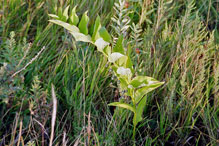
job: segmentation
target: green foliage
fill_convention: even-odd
[[[88,12],[85,12],[82,17],[79,24],[78,29],[79,27],[80,32],[86,35],[88,34],[88,28],[87,27],[89,19],[87,15]]]
[[[11,97],[19,95],[19,91],[20,92],[25,89],[24,88],[23,84],[24,82],[24,74],[20,74],[19,76],[15,78],[11,78],[11,77],[17,70],[21,68],[25,61],[27,53],[29,53],[30,45],[29,48],[27,42],[26,44],[26,39],[23,40],[23,44],[21,44],[17,45],[15,39],[15,34],[16,33],[12,32],[10,34],[10,39],[7,40],[4,46],[4,51],[2,55],[1,56],[1,65],[2,65],[0,69],[0,80],[1,84],[0,89],[0,98],[1,102],[8,104],[9,100],[14,100]]]
[[[100,34],[99,31],[101,28],[101,26],[100,17],[98,16],[95,21],[93,34],[92,37],[92,41],[94,41],[100,38]]]
[[[125,37],[127,36],[128,30],[130,26],[130,21],[131,21],[129,16],[130,12],[130,10],[125,6],[126,2],[125,0],[119,0],[119,2],[114,4],[114,7],[113,8],[115,12],[113,17],[110,19],[113,21],[112,25],[111,25],[114,30],[115,34],[114,35],[114,40],[116,40],[119,36],[123,35]]]
[[[138,24],[136,25],[133,23],[131,27],[132,30],[131,35],[132,40],[131,43],[133,43],[136,49],[137,48],[138,48],[142,46],[142,36],[141,38],[142,30],[141,28]]]
[[[219,89],[218,44],[218,12],[219,4],[216,0],[202,1],[194,0],[140,0],[79,0],[55,0],[43,1],[13,0],[9,1],[3,0],[0,5],[0,93],[1,97],[0,114],[0,145],[23,145],[31,144],[38,145],[48,145],[51,126],[51,105],[48,101],[50,97],[51,83],[55,85],[58,102],[58,106],[55,133],[54,145],[134,145],[195,145],[217,145],[219,137],[218,130],[219,113],[218,106]],[[148,83],[143,79],[149,76],[165,81],[165,85],[146,94],[146,92],[141,93],[141,85]],[[89,21],[87,26],[88,34],[81,33],[79,26],[80,21],[83,15],[89,9]],[[23,68],[37,53],[42,46],[47,46],[39,58],[11,79],[13,74]],[[140,98],[136,99],[136,117],[133,116],[133,102],[130,96],[130,88],[139,93]],[[116,108],[107,104],[111,102],[131,106],[132,111],[125,108]],[[133,126],[130,122],[138,123],[136,127],[135,141],[130,138],[133,134]],[[67,28],[63,29],[48,22],[48,13],[53,22]],[[15,32],[13,43],[9,43],[11,30]],[[30,45],[26,42],[32,43],[30,50],[26,49]],[[138,81],[134,80],[136,76],[140,77]],[[21,135],[19,144],[19,134],[21,128]],[[27,51],[26,57],[19,63],[25,55]],[[25,36],[27,41],[22,41]]]
[[[131,104],[119,102],[115,102],[108,105],[115,106],[125,108],[130,110],[134,113],[133,124],[134,125],[133,136],[135,139],[135,133],[136,125],[142,120],[141,116],[143,111],[144,103],[141,102],[138,108],[138,103],[144,98],[145,94],[157,88],[163,84],[163,82],[160,82],[150,77],[142,76],[136,76],[136,77],[132,79],[132,71],[131,71],[133,67],[130,65],[132,64],[128,56],[125,55],[125,51],[123,47],[123,38],[124,37],[120,36],[114,48],[110,48],[111,51],[112,49],[112,54],[110,54],[106,53],[102,50],[107,47],[111,47],[109,45],[111,38],[109,34],[105,28],[104,27],[100,28],[97,33],[98,27],[100,25],[99,18],[97,18],[95,25],[96,28],[93,35],[96,36],[98,32],[99,34],[100,38],[99,37],[96,41],[95,38],[92,43],[91,39],[84,38],[80,37],[80,40],[77,35],[80,34],[80,36],[84,36],[88,35],[89,38],[91,37],[88,34],[87,24],[89,19],[87,15],[87,12],[85,12],[82,17],[79,25],[80,33],[74,29],[69,29],[70,24],[63,22],[58,23],[56,22],[60,20],[51,20],[49,21],[59,25],[69,30],[76,40],[76,41],[89,42],[89,41],[97,47],[98,51],[102,52],[107,58],[108,56],[108,61],[112,63],[112,67],[114,68],[114,72],[117,77],[122,84],[123,89],[128,91],[127,95],[131,97],[132,104],[131,102]]]
[[[108,32],[105,27],[101,27],[99,31],[99,35],[103,38],[103,40],[107,42],[111,42],[111,37],[109,33]]]

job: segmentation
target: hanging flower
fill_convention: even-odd
[[[131,70],[128,68],[120,67],[117,69],[117,73],[121,75],[127,75],[125,76],[131,75]]]
[[[104,38],[100,38],[96,40],[95,45],[96,45],[98,50],[102,52],[105,47],[109,45],[110,44],[102,39]]]
[[[109,58],[109,62],[112,62],[113,63],[125,55],[122,54],[117,52],[113,53],[109,56],[108,60]]]

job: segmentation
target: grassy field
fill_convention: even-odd
[[[122,146],[137,145],[141,146],[160,145],[188,145],[219,146],[219,0],[213,0],[87,0],[0,0],[0,140],[0,146],[45,146],[49,145],[60,146],[94,145],[101,146]],[[132,98],[121,91],[121,80],[112,68],[108,60],[94,44],[78,41],[74,38],[69,30],[50,22],[52,18],[50,14],[57,15],[64,22],[71,23],[72,10],[75,6],[78,19],[82,20],[86,11],[89,18],[88,27],[88,34],[94,33],[98,15],[102,25],[108,32],[111,39],[109,46],[116,49],[124,48],[128,53],[133,65],[132,72],[132,78],[138,75],[152,77],[165,84],[143,96],[142,120],[135,127],[133,111],[108,105],[113,102],[129,103],[133,107]]]

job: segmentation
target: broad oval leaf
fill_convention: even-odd
[[[128,67],[126,67],[127,59],[128,61],[128,56],[123,55],[122,57],[118,59],[117,64],[120,66],[122,66],[126,68],[130,68]]]
[[[87,15],[88,11],[86,11],[83,15],[80,22],[78,27],[79,27],[80,32],[86,35],[88,34],[88,25],[89,17]]]
[[[133,65],[129,56],[124,56],[120,58],[117,62],[117,63],[119,66],[123,66],[123,67],[131,69],[132,73],[133,71]]]
[[[64,11],[63,14],[63,18],[64,16],[65,21],[67,21],[69,17],[68,14],[69,6],[67,6]]]
[[[118,39],[114,48],[113,47],[113,52],[118,52],[122,54],[125,54],[123,46],[123,36],[121,35]]]
[[[115,106],[127,109],[135,113],[136,112],[134,108],[129,104],[118,102],[112,102],[114,103],[110,103],[109,106]]]
[[[135,96],[136,103],[139,103],[137,102],[141,101],[142,98],[148,93],[154,90],[159,87],[163,84],[165,83],[163,82],[156,81],[156,83],[154,80],[154,82],[141,88],[136,91]]]
[[[71,32],[70,33],[72,34],[76,41],[79,41],[92,43],[91,37],[89,35],[85,35],[81,33]]]
[[[95,41],[100,38],[99,31],[101,27],[100,18],[98,15],[95,21],[94,29],[92,37],[92,40]]]
[[[78,6],[75,6],[72,10],[70,16],[70,22],[71,24],[76,26],[78,24],[79,20],[79,19],[76,13],[76,7]]]
[[[79,30],[76,26],[68,24],[68,23],[58,20],[48,20],[51,22],[61,26],[70,31],[70,32],[79,33]]]
[[[56,15],[52,14],[48,14],[50,17],[58,19],[60,18]]]
[[[123,78],[120,77],[118,78],[120,82],[120,84],[119,84],[121,89],[123,90],[127,90],[128,85],[127,81]]]
[[[103,49],[104,54],[108,57],[111,53],[111,47],[109,45]]]
[[[110,42],[111,42],[111,37],[109,33],[108,32],[105,27],[101,27],[99,31],[100,36],[105,40],[103,41]]]
[[[138,104],[136,110],[136,123],[140,122],[140,120],[141,122],[143,118],[142,117],[144,106],[145,108],[147,98],[145,96]]]
[[[132,72],[133,70],[133,65],[130,57],[128,56],[126,57],[128,57],[126,62],[125,65],[126,68],[130,68]]]
[[[58,15],[61,20],[63,20],[62,7],[59,7],[58,10]]]
[[[145,86],[149,84],[149,82],[153,80],[156,81],[156,80],[150,77],[146,76],[138,76],[134,78],[133,78],[130,84],[131,85],[135,88],[139,88]]]

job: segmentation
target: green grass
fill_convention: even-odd
[[[144,120],[137,125],[135,142],[133,142],[132,135],[133,125],[131,124],[133,116],[129,111],[107,106],[111,102],[118,101],[121,97],[118,91],[117,79],[112,79],[112,74],[106,64],[107,60],[92,46],[85,43],[76,43],[66,30],[58,26],[48,22],[49,18],[48,14],[56,14],[59,7],[64,8],[68,5],[72,8],[77,5],[77,14],[81,17],[84,12],[88,10],[90,19],[89,25],[91,29],[98,14],[101,18],[101,22],[114,37],[119,37],[119,33],[114,27],[121,28],[119,24],[115,23],[110,19],[117,14],[113,7],[118,0],[81,0],[51,1],[53,0],[42,1],[0,0],[0,120],[0,145],[21,145],[33,142],[37,145],[49,145],[51,130],[52,108],[51,83],[55,86],[56,95],[58,102],[55,132],[53,141],[54,145],[97,145],[146,145],[218,145],[219,141],[219,87],[218,28],[219,2],[212,0],[207,1],[203,0],[185,1],[181,0],[171,2],[167,0],[146,0],[142,2],[129,2],[128,15],[130,19],[129,25],[135,24],[140,26],[141,31],[126,29],[125,47],[130,50],[135,69],[138,74],[153,77],[160,81],[165,81],[164,85],[147,95],[146,106],[144,110]],[[21,69],[36,55],[45,45],[45,50],[24,70],[11,79],[12,74]],[[140,54],[135,53],[136,47],[140,49]],[[122,13],[123,19],[128,16]],[[12,30],[16,34],[13,38]],[[27,47],[31,41],[31,47]]]

